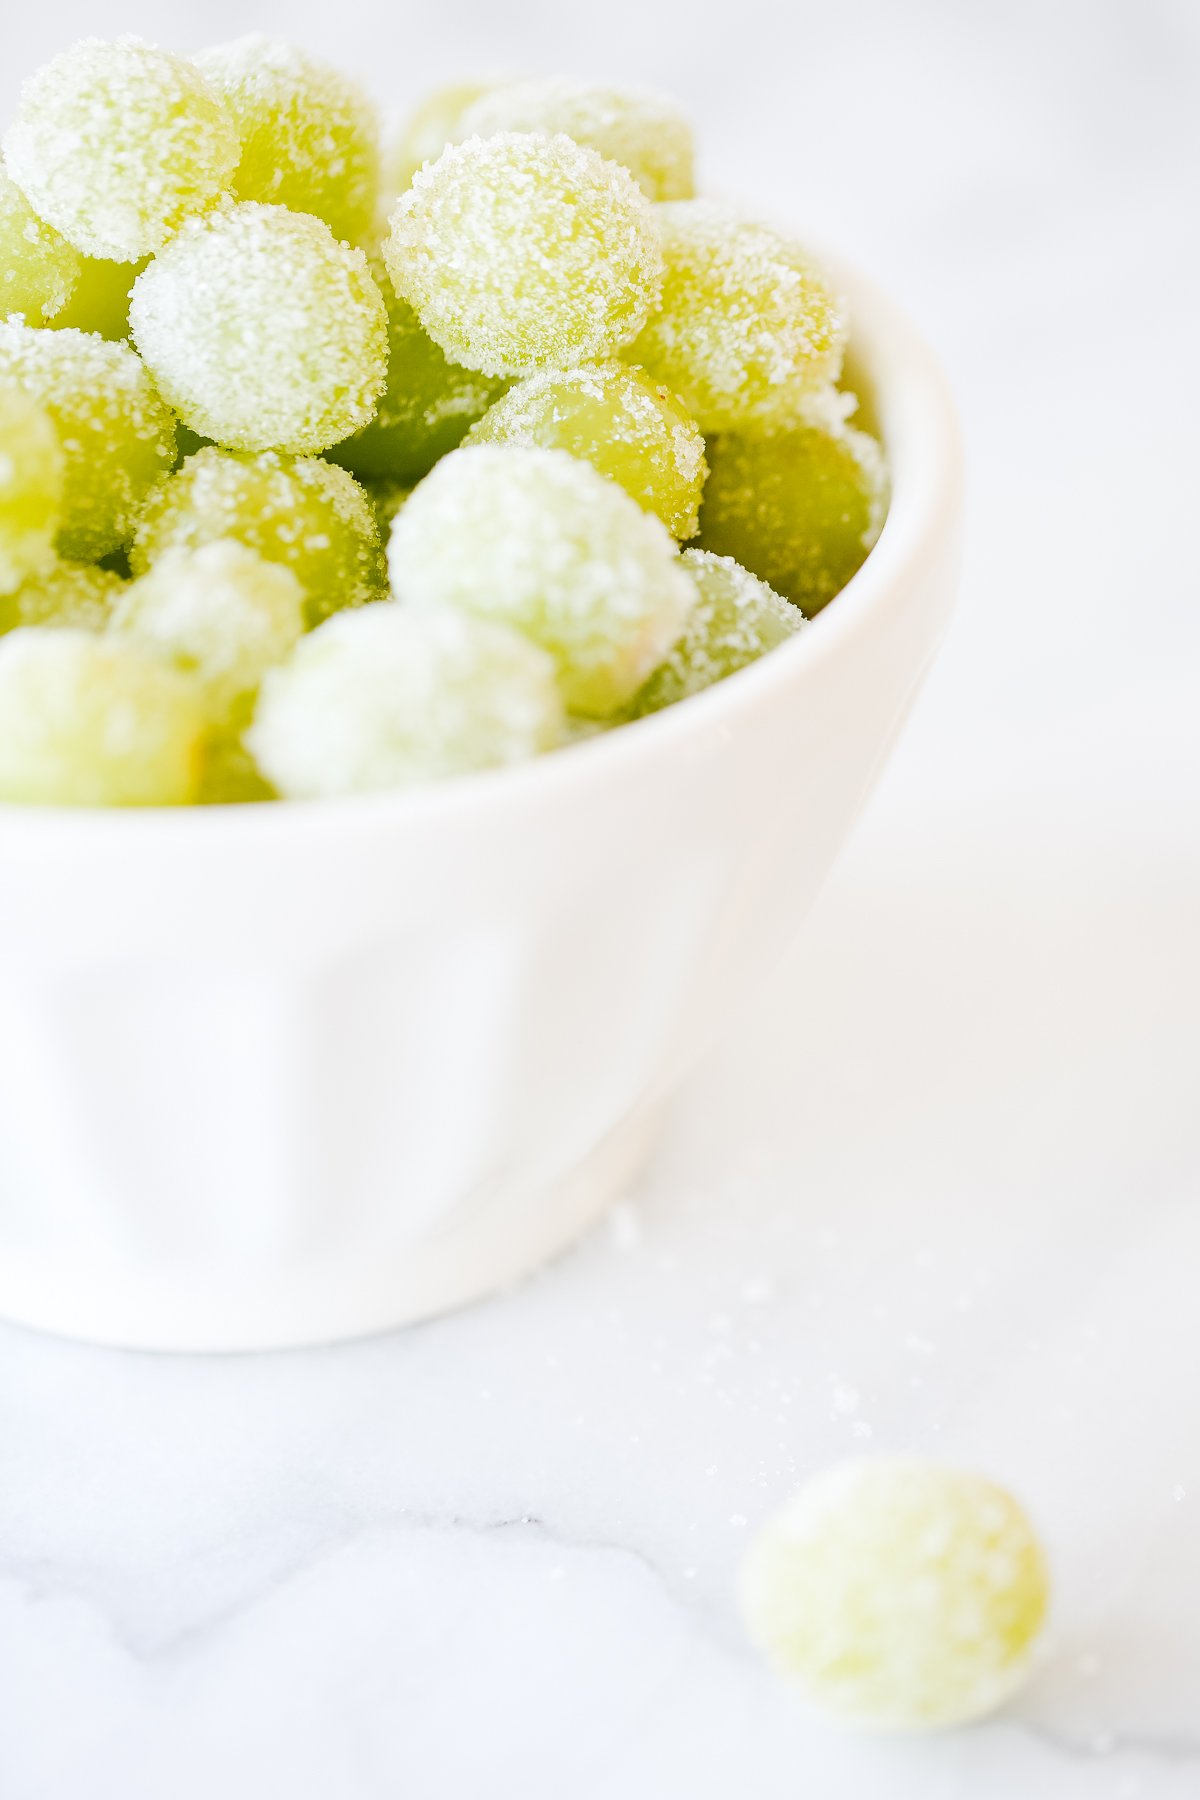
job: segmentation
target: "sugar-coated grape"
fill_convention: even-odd
[[[610,356],[637,334],[659,295],[663,262],[651,206],[627,171],[566,137],[504,133],[451,146],[435,163],[418,172],[397,203],[383,254],[396,291],[412,303],[427,331],[454,362],[495,375],[513,375]]]
[[[995,1710],[1020,1684],[1047,1607],[1048,1577],[1039,1542],[1023,1510],[1007,1492],[979,1475],[916,1459],[881,1458],[840,1465],[813,1479],[762,1532],[746,1557],[742,1604],[750,1633],[782,1673],[798,1680],[818,1704],[853,1721],[878,1728],[920,1729],[961,1723]]]
[[[707,470],[703,438],[694,421],[670,392],[643,373],[620,362],[581,365],[568,371],[542,371],[513,386],[469,433],[469,442],[504,443],[562,449],[593,464],[604,475],[620,484],[644,509],[655,512],[676,538],[687,539],[697,531],[700,497]]]
[[[371,419],[387,375],[387,323],[383,300],[362,251],[338,242],[323,221],[279,207],[243,202],[226,204],[201,219],[189,221],[136,280],[130,305],[131,334],[165,399],[197,434],[231,448],[309,453],[326,449]]]
[[[505,382],[452,364],[423,328],[412,306],[395,294],[384,270],[378,272],[388,314],[389,353],[386,386],[375,417],[360,431],[331,450],[331,457],[361,477],[416,482],[444,455],[459,444],[469,428],[505,390]]]
[[[45,408],[57,429],[64,456],[63,508],[57,542],[61,555],[94,561],[129,542],[139,510],[152,485],[174,464],[176,439],[174,420],[155,391],[140,359],[130,347],[74,330],[33,328],[12,320],[0,323],[0,383],[15,383]]]
[[[633,710],[640,716],[679,702],[748,665],[795,634],[805,622],[801,611],[732,559],[689,548],[680,557],[699,595],[679,640],[636,697]]]
[[[24,626],[67,627],[98,631],[105,629],[117,599],[127,585],[120,575],[97,564],[55,559],[50,567],[26,580],[16,591],[0,599],[0,632]]]
[[[0,801],[75,806],[131,806],[184,804],[195,798],[200,775],[205,716],[190,682],[134,646],[86,630],[24,628],[0,637]]]
[[[0,318],[19,313],[30,325],[44,325],[59,320],[77,284],[83,261],[82,255],[53,228],[39,218],[0,162]]]
[[[631,90],[580,83],[559,77],[501,85],[490,89],[469,106],[451,135],[488,137],[504,131],[563,134],[629,170],[651,201],[672,201],[690,198],[694,191],[694,151],[690,124],[675,104],[660,96]]]
[[[69,301],[53,323],[58,328],[71,328],[94,333],[115,342],[128,337],[128,316],[132,285],[147,263],[120,263],[83,256],[79,277]]]
[[[156,251],[185,218],[208,207],[227,186],[239,158],[235,124],[221,99],[198,69],[185,59],[128,37],[112,42],[85,39],[58,56],[25,82],[16,116],[3,142],[8,170],[36,212],[80,250],[94,257],[130,262]]]
[[[386,594],[387,576],[376,517],[366,493],[348,472],[317,458],[298,458],[270,452],[255,455],[225,452],[206,446],[191,456],[154,491],[144,509],[130,556],[135,575],[143,574],[170,548],[194,549],[216,540],[234,538],[266,560],[283,564],[295,575],[305,592],[307,620],[312,624],[343,608],[359,606]]]
[[[707,200],[670,203],[656,209],[666,265],[661,304],[627,354],[677,394],[706,432],[735,428],[748,430],[789,421],[802,398],[838,377],[847,330],[840,303],[823,275],[800,247],[769,227]]]
[[[886,508],[886,472],[878,442],[845,424],[831,407],[793,428],[764,436],[725,433],[709,441],[710,476],[706,485],[700,523],[700,547],[739,560],[811,616],[836,595],[856,571],[879,536]]]
[[[267,674],[247,741],[262,772],[288,797],[307,798],[391,788],[517,762],[553,747],[561,739],[562,715],[552,660],[514,630],[451,609],[405,607],[386,602],[334,618],[303,640],[287,663]]]
[[[242,153],[231,184],[238,199],[273,203],[322,218],[340,240],[366,244],[374,227],[379,184],[379,127],[374,105],[355,81],[294,45],[253,34],[200,53],[195,61],[225,101],[236,123]]]
[[[267,561],[241,542],[226,538],[193,549],[177,548],[165,552],[144,575],[127,585],[112,616],[112,628],[195,679],[214,720],[230,720],[241,702],[255,691],[268,668],[284,660],[305,629],[305,593],[292,571],[280,563]]]
[[[516,627],[554,656],[565,701],[572,711],[601,718],[622,708],[662,660],[682,630],[696,594],[664,526],[587,463],[559,450],[479,444],[453,452],[416,488],[394,522],[388,552],[395,592],[404,600],[453,605]]]
[[[464,114],[472,104],[497,84],[493,81],[474,80],[444,85],[430,93],[407,118],[390,143],[384,158],[383,188],[393,199],[409,186],[414,175],[427,162],[436,160],[449,143],[462,136],[461,123]]]
[[[61,519],[64,484],[64,458],[55,426],[47,410],[20,388],[4,381],[0,383],[0,595],[12,592],[27,578],[49,568],[54,561],[54,543]]]

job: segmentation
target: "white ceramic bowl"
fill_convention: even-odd
[[[857,361],[867,374],[891,463],[894,495],[881,540],[849,587],[803,633],[747,671],[670,711],[530,764],[401,795],[261,808],[92,813],[0,807],[0,1314],[63,1333],[139,1347],[228,1349],[302,1344],[375,1331],[449,1308],[509,1282],[567,1244],[622,1187],[648,1150],[661,1101],[791,939],[879,774],[942,634],[952,603],[960,512],[960,451],[943,383],[923,344],[883,296],[848,277]]]

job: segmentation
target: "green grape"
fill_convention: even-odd
[[[628,169],[651,201],[687,200],[694,192],[694,151],[690,124],[672,102],[652,94],[552,78],[501,85],[486,92],[467,108],[452,135],[460,139],[475,135],[486,138],[501,132],[561,133]]]
[[[66,627],[100,631],[105,628],[117,599],[127,584],[120,575],[97,564],[55,559],[49,568],[28,579],[12,594],[0,599],[0,632],[25,626]]]
[[[841,422],[838,412],[831,408],[824,416],[813,410],[808,422],[764,437],[724,434],[708,442],[710,472],[701,513],[699,546],[737,559],[811,616],[829,602],[854,574],[879,536],[886,510],[887,486],[883,456],[875,440]]]
[[[514,630],[446,608],[406,608],[386,601],[333,619],[303,640],[287,663],[266,675],[247,742],[261,770],[287,798],[309,798],[400,787],[522,761],[560,742],[562,717],[552,660]]]
[[[88,256],[129,263],[156,252],[187,217],[205,209],[226,189],[239,157],[236,128],[219,95],[188,60],[127,37],[112,42],[84,39],[54,59],[25,83],[15,120],[3,141],[8,170],[37,214]]]
[[[0,801],[63,806],[135,806],[184,804],[196,797],[206,717],[189,681],[134,647],[86,630],[24,628],[0,637]]]
[[[130,347],[74,330],[32,328],[11,320],[0,323],[0,382],[16,384],[47,411],[57,430],[64,457],[63,506],[56,545],[63,556],[94,561],[129,542],[140,507],[156,480],[171,468],[175,455],[175,421],[155,391],[139,358]]]
[[[570,710],[591,717],[605,717],[624,707],[682,632],[696,594],[666,528],[588,464],[561,451],[480,444],[451,452],[414,491],[393,524],[388,553],[395,591],[401,599],[454,606],[515,626],[555,657],[563,697]]]
[[[697,531],[700,499],[707,470],[702,434],[679,402],[642,372],[620,362],[581,365],[569,371],[542,371],[517,384],[470,430],[470,443],[504,443],[562,449],[593,464],[604,475],[621,485],[643,508],[656,514],[677,539],[688,539]]]
[[[386,545],[395,518],[411,493],[412,487],[404,483],[385,480],[364,481],[363,486],[376,515],[381,541]]]
[[[29,325],[46,325],[60,318],[78,282],[84,258],[53,227],[40,220],[0,162],[0,318],[20,314]]]
[[[81,261],[80,276],[70,300],[54,322],[55,327],[76,329],[97,334],[112,341],[120,341],[128,337],[128,314],[133,283],[147,262],[121,263],[85,257]]]
[[[340,240],[365,245],[374,228],[379,186],[379,125],[373,104],[354,81],[293,45],[253,34],[203,52],[194,60],[229,107],[240,137],[242,154],[231,184],[237,199],[278,204],[322,219]]]
[[[341,609],[381,598],[386,592],[387,576],[376,518],[367,495],[349,473],[317,458],[294,458],[276,453],[238,454],[205,447],[186,459],[179,469],[158,486],[144,508],[130,556],[134,574],[142,575],[171,548],[196,549],[215,540],[234,538],[266,560],[284,565],[295,575],[305,593],[306,616],[310,625]]]
[[[202,805],[259,803],[279,799],[278,793],[260,772],[238,728],[211,730],[206,740],[197,803]]]
[[[470,427],[505,390],[505,382],[453,365],[422,327],[412,307],[394,293],[384,270],[378,271],[388,315],[389,356],[386,386],[375,417],[352,437],[334,447],[329,456],[361,477],[416,482],[443,456],[459,444]]]
[[[147,572],[126,587],[113,612],[111,629],[195,679],[211,718],[217,723],[233,722],[239,706],[254,693],[268,668],[284,660],[304,631],[305,593],[292,571],[278,562],[266,561],[240,541],[216,540],[194,549],[179,547],[165,551]]]
[[[383,188],[393,198],[408,188],[415,173],[427,163],[436,160],[449,143],[462,136],[461,121],[468,108],[495,85],[495,81],[475,80],[442,86],[428,95],[410,115],[392,141],[385,156]]]
[[[824,277],[801,248],[769,228],[708,200],[671,203],[656,208],[666,267],[660,305],[627,355],[677,394],[705,431],[762,429],[789,422],[804,397],[838,377],[847,329],[841,306]]]
[[[658,298],[663,264],[651,206],[627,171],[567,138],[505,133],[447,148],[437,162],[418,172],[396,206],[383,254],[396,292],[413,304],[426,330],[454,362],[494,375],[517,375],[543,367],[563,367],[611,355],[635,337]]]
[[[873,1727],[917,1729],[959,1724],[993,1711],[1020,1685],[1046,1611],[1049,1579],[1033,1528],[1013,1497],[981,1476],[915,1460],[877,1459],[842,1465],[817,1477],[765,1528],[747,1556],[742,1603],[750,1634],[784,1674],[799,1681],[813,1700],[837,1715]]]
[[[308,453],[324,450],[372,418],[387,375],[387,322],[383,301],[362,251],[338,243],[323,221],[279,207],[244,202],[229,204],[185,225],[136,280],[130,306],[131,335],[165,398],[194,432],[230,448]]]
[[[796,633],[805,622],[802,612],[732,559],[689,548],[680,557],[699,594],[679,641],[635,698],[634,716],[647,715],[695,694],[743,668]]]
[[[0,364],[0,595],[16,590],[25,579],[49,568],[54,560],[54,541],[61,520],[64,485],[64,458],[55,425],[47,410],[7,379],[7,373]]]

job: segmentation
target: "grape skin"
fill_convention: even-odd
[[[46,410],[16,386],[0,385],[0,595],[11,593],[27,579],[48,569],[54,561],[54,540],[60,523],[64,485],[64,458],[54,423]]]
[[[449,84],[432,91],[406,119],[390,145],[384,159],[383,189],[393,200],[408,188],[415,173],[428,162],[436,161],[448,144],[463,136],[460,122],[471,105],[496,85],[494,81],[477,79]]]
[[[60,318],[78,283],[84,258],[53,227],[40,220],[0,162],[0,318],[19,313],[30,325],[46,325]]]
[[[667,658],[637,695],[632,712],[639,717],[677,703],[742,669],[795,634],[805,622],[802,612],[733,560],[690,548],[682,553],[681,561],[699,594],[683,633]]]
[[[838,377],[847,333],[842,305],[805,251],[767,226],[713,201],[697,200],[662,205],[654,209],[666,264],[661,303],[626,356],[676,393],[706,433],[730,429],[761,430],[788,423],[806,397]]]
[[[800,1683],[813,1701],[836,1715],[870,1727],[913,1730],[960,1724],[995,1710],[1022,1681],[1047,1608],[1048,1582],[1044,1558],[1032,1526],[1012,1496],[981,1476],[918,1460],[878,1458],[840,1465],[814,1478],[762,1531],[748,1552],[742,1582],[743,1611],[750,1634],[784,1675]]]
[[[451,135],[458,138],[491,136],[503,132],[562,134],[628,169],[650,201],[672,201],[690,198],[694,191],[694,152],[691,127],[679,108],[659,95],[553,78],[492,86],[466,109]]]
[[[241,155],[231,183],[236,198],[276,204],[323,219],[339,240],[366,246],[371,236],[377,210],[380,173],[379,128],[375,107],[356,82],[296,46],[255,33],[199,53],[195,62],[223,98],[235,122],[240,141]]]
[[[565,137],[505,133],[450,146],[436,162],[419,171],[396,205],[383,255],[396,292],[413,305],[427,331],[453,361],[494,376],[520,375],[541,367],[564,367],[612,355],[637,334],[658,297],[663,264],[651,207],[627,171]]]
[[[728,433],[708,441],[710,472],[701,512],[699,546],[735,558],[812,617],[844,587],[878,539],[886,510],[887,490],[885,466],[878,442],[844,423],[832,405],[790,429],[762,437]]]
[[[156,252],[189,215],[203,211],[225,190],[239,157],[235,124],[220,98],[191,62],[127,36],[113,42],[86,38],[56,57],[25,82],[15,119],[4,139],[4,153],[9,172],[37,214],[86,255],[129,263]]]
[[[137,649],[85,630],[26,627],[0,637],[0,801],[64,806],[142,806],[186,804],[196,798],[206,719],[190,682]]]
[[[376,516],[368,496],[348,472],[321,460],[270,452],[253,455],[204,447],[187,458],[176,472],[158,486],[144,507],[130,557],[134,575],[144,574],[169,548],[195,548],[215,540],[234,538],[265,559],[288,567],[304,589],[307,622],[312,626],[339,609],[356,607],[380,598],[386,592],[387,576]]]
[[[135,281],[129,313],[133,339],[165,399],[196,434],[231,449],[319,453],[369,421],[383,390],[387,365],[387,320],[383,301],[362,251],[338,243],[323,221],[276,206],[242,202],[226,204],[203,219],[187,223]]]
[[[302,641],[289,662],[267,674],[247,741],[260,768],[282,793],[295,799],[395,788],[517,762],[554,747],[562,736],[562,713],[551,659],[506,626],[442,608],[412,609],[385,602],[334,618]]]
[[[98,565],[56,558],[49,568],[25,581],[16,591],[0,600],[0,632],[27,626],[58,628],[68,627],[99,631],[105,628],[116,600],[127,584],[120,575]]]
[[[599,472],[620,484],[643,508],[656,514],[678,540],[688,539],[698,530],[699,503],[707,470],[703,438],[698,427],[671,393],[642,372],[619,362],[583,365],[568,371],[542,371],[513,386],[468,433],[470,443],[504,443],[562,449],[591,463]]]
[[[453,451],[414,491],[393,524],[388,553],[394,588],[399,598],[423,604],[453,605],[515,626],[554,657],[568,710],[600,719],[623,708],[682,632],[696,595],[665,527],[587,463],[559,450],[484,444]]]
[[[64,459],[63,505],[56,545],[61,555],[85,561],[97,560],[129,543],[141,505],[155,482],[172,467],[176,452],[175,422],[155,391],[139,358],[130,347],[75,330],[33,328],[13,320],[0,323],[0,382],[15,383],[46,409],[58,432]]]

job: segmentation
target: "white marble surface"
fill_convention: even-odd
[[[326,17],[308,5],[262,5],[257,19],[395,75],[397,99],[464,62],[605,67],[671,83],[711,119],[709,168],[721,184],[764,193],[904,292],[946,355],[962,397],[974,480],[968,567],[960,623],[886,783],[787,969],[681,1097],[658,1159],[610,1225],[518,1293],[404,1336],[320,1353],[227,1361],[138,1359],[0,1331],[0,1791],[7,1800],[386,1800],[511,1794],[525,1800],[783,1800],[1193,1800],[1200,1792],[1200,1003],[1197,667],[1195,209],[1200,24],[1190,0],[963,8],[948,1],[725,11],[630,0],[578,17],[528,0],[497,9],[453,3],[410,21],[355,0]],[[1057,1577],[1054,1621],[1037,1679],[1000,1720],[928,1743],[863,1740],[820,1725],[771,1681],[742,1640],[730,1593],[746,1535],[806,1470],[871,1447],[927,1450],[991,1469],[1021,1491],[1045,1532]],[[75,0],[5,24],[4,103],[23,64],[108,18]],[[110,21],[179,42],[245,28],[241,7],[131,4]]]

